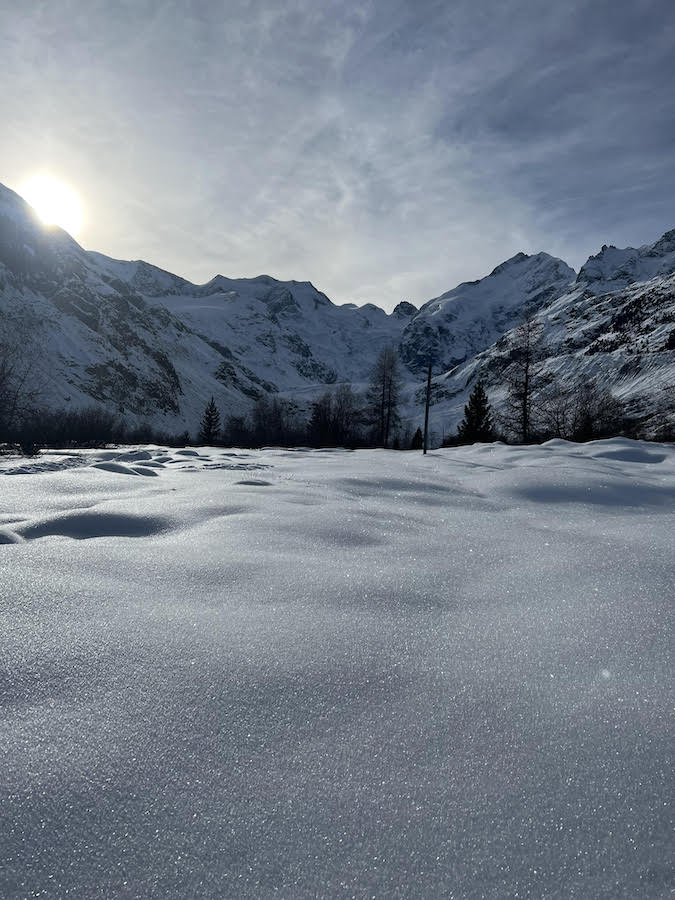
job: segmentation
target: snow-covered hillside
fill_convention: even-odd
[[[563,386],[593,379],[600,385],[606,385],[624,404],[628,415],[644,422],[648,431],[651,423],[661,422],[664,414],[671,417],[671,431],[675,424],[675,255],[675,232],[671,232],[651,248],[619,254],[623,260],[632,259],[634,272],[642,258],[648,261],[639,271],[641,276],[661,271],[648,280],[633,279],[609,265],[603,265],[604,277],[598,277],[591,260],[582,269],[576,281],[562,294],[539,310],[534,317],[542,325],[543,337],[541,377],[550,378]],[[504,392],[504,374],[514,333],[510,331],[486,350],[436,380],[437,394],[449,420],[458,419],[470,387],[479,376],[483,379],[498,407]],[[617,254],[605,250],[598,256],[616,258]],[[583,278],[589,271],[590,281]],[[659,256],[655,248],[663,250]]]
[[[675,380],[675,231],[638,250],[606,247],[582,267],[578,275],[562,261],[542,252],[532,256],[519,253],[479,281],[463,284],[416,309],[401,302],[390,315],[375,306],[335,305],[309,282],[281,282],[267,276],[236,280],[219,275],[200,286],[141,261],[125,262],[84,250],[59,228],[44,228],[19,196],[0,185],[0,344],[18,348],[32,363],[31,377],[45,405],[65,410],[97,403],[133,424],[147,423],[170,432],[193,431],[211,394],[225,415],[246,413],[259,395],[281,394],[305,404],[332,385],[347,382],[363,387],[379,351],[388,344],[397,347],[403,364],[403,415],[414,428],[420,423],[424,373],[431,358],[435,374],[432,428],[437,441],[456,427],[476,375],[485,377],[493,402],[500,406],[509,332],[531,314],[546,325],[547,372],[564,380],[591,375],[625,401],[632,415],[648,423]]]
[[[183,450],[145,447],[116,451],[41,454],[36,460],[1,460],[0,625],[2,636],[0,759],[0,896],[5,900],[29,897],[431,897],[664,898],[672,886],[669,796],[672,792],[672,621],[675,454],[673,446],[617,440],[579,445],[555,441],[537,448],[488,445],[430,453]]]
[[[493,270],[489,276],[477,281],[463,284],[424,305],[406,327],[401,344],[401,354],[411,371],[419,373],[425,372],[431,359],[436,371],[446,371],[471,358],[488,347],[512,327],[559,295],[575,276],[575,272],[561,260],[542,252],[534,256],[520,253]]]
[[[53,407],[80,406],[96,401],[134,422],[148,422],[175,431],[196,426],[208,396],[215,395],[221,407],[233,413],[245,412],[257,396],[284,390],[293,393],[336,382],[365,380],[379,350],[386,344],[398,344],[403,327],[415,308],[406,303],[390,315],[373,305],[337,307],[308,282],[280,282],[267,276],[234,280],[218,276],[205,285],[195,285],[143,262],[120,262],[83,249],[62,230],[41,226],[22,199],[0,186],[0,298],[3,314],[0,335],[8,342],[26,342],[40,370],[36,375],[44,400]]]
[[[660,276],[665,277],[675,272],[675,229],[668,232],[652,245],[646,245],[638,249],[631,248],[621,249],[605,245],[597,255],[591,256],[581,269],[577,278],[578,282],[596,293],[606,293],[612,290],[623,288],[636,282],[644,282]]]

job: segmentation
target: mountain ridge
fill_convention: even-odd
[[[335,304],[309,281],[281,281],[267,275],[236,279],[218,274],[200,286],[142,260],[116,260],[95,251],[87,251],[61,229],[41,225],[29,206],[15,193],[0,185],[0,337],[7,345],[23,334],[42,371],[44,403],[51,408],[80,408],[92,403],[107,408],[133,423],[146,422],[166,430],[193,430],[211,393],[227,413],[244,414],[258,396],[280,394],[307,404],[316,394],[344,381],[363,387],[379,350],[388,344],[397,347],[404,369],[403,407],[405,416],[416,423],[419,418],[419,387],[430,358],[435,367],[435,414],[443,432],[455,426],[472,383],[481,375],[499,405],[505,347],[514,328],[530,315],[545,324],[549,370],[553,375],[597,377],[648,417],[670,378],[675,383],[672,323],[675,319],[675,228],[652,244],[620,250],[606,245],[576,272],[562,260],[545,253],[517,253],[477,281],[463,283],[417,307],[403,300],[389,313],[374,305]],[[644,357],[636,369],[635,352]]]

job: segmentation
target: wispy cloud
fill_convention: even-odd
[[[376,302],[390,308],[403,298],[419,302],[486,271],[518,250],[556,252],[577,265],[602,242],[627,243],[651,239],[675,223],[668,198],[675,187],[671,85],[675,70],[675,17],[670,0],[642,0],[633,4],[578,0],[556,7],[531,0],[340,2],[336,0],[253,0],[109,3],[98,0],[12,5],[0,0],[3,23],[0,48],[7,85],[0,98],[3,125],[0,179],[14,187],[35,168],[54,170],[82,189],[89,216],[81,241],[87,246],[122,257],[139,256],[198,281],[219,272],[234,276],[265,272],[284,278],[310,278],[336,301]]]

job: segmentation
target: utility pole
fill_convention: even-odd
[[[424,433],[423,444],[423,455],[427,455],[428,443],[428,425],[430,401],[431,389],[431,385],[432,365],[430,360],[428,370],[426,396],[425,411]]]

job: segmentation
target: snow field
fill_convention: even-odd
[[[675,447],[615,439],[581,446],[560,441],[529,448],[482,445],[421,455],[381,451],[175,450],[158,447],[42,454],[36,460],[0,460],[1,694],[0,896],[6,898],[40,896],[219,897],[664,897],[673,883],[668,801],[672,793],[672,608],[674,576]]]

